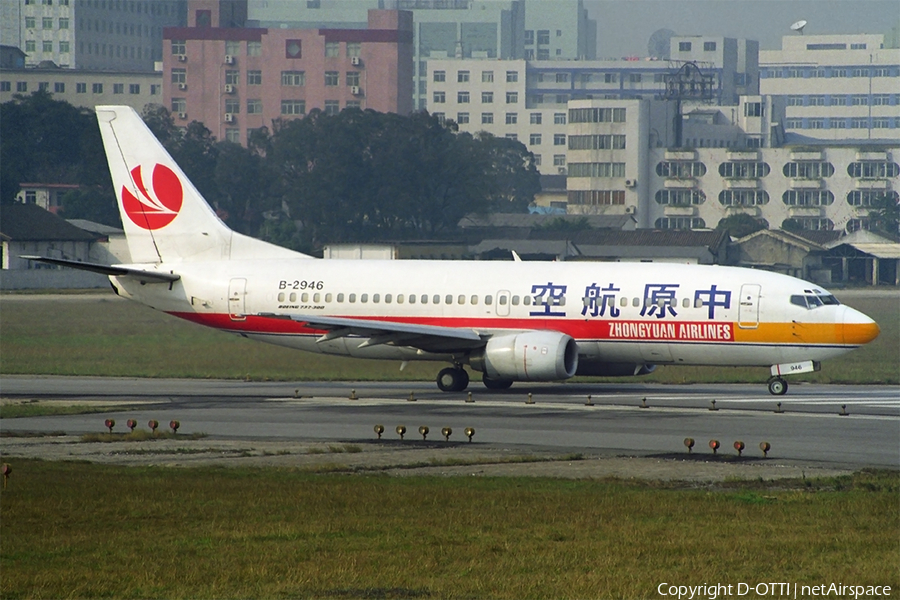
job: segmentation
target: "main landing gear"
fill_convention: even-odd
[[[774,376],[768,380],[767,385],[769,392],[773,395],[783,395],[787,392],[788,388],[788,384],[786,380],[780,377]]]
[[[440,390],[446,392],[456,392],[465,390],[469,383],[469,374],[461,367],[448,367],[441,370],[437,377],[437,384]]]

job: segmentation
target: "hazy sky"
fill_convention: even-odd
[[[759,40],[761,49],[779,49],[782,35],[792,34],[789,26],[800,19],[808,20],[805,34],[858,33],[887,33],[900,19],[900,3],[896,0],[584,0],[585,6],[598,25],[598,57],[605,58],[633,55],[646,56],[649,37],[657,29],[668,28],[680,35],[718,35]]]

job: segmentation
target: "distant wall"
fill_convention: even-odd
[[[104,275],[84,271],[45,269],[34,269],[30,270],[0,270],[0,290],[7,291],[13,290],[72,289],[108,288],[110,284],[109,279]]]

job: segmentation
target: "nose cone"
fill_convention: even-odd
[[[879,325],[866,315],[856,310],[849,307],[845,307],[842,330],[843,332],[844,343],[850,345],[861,345],[869,343],[879,335],[880,331]]]

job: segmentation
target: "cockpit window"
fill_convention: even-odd
[[[832,295],[828,294],[816,294],[808,293],[804,295],[792,295],[790,298],[790,302],[795,305],[809,309],[813,309],[825,305],[840,305],[839,301]]]

